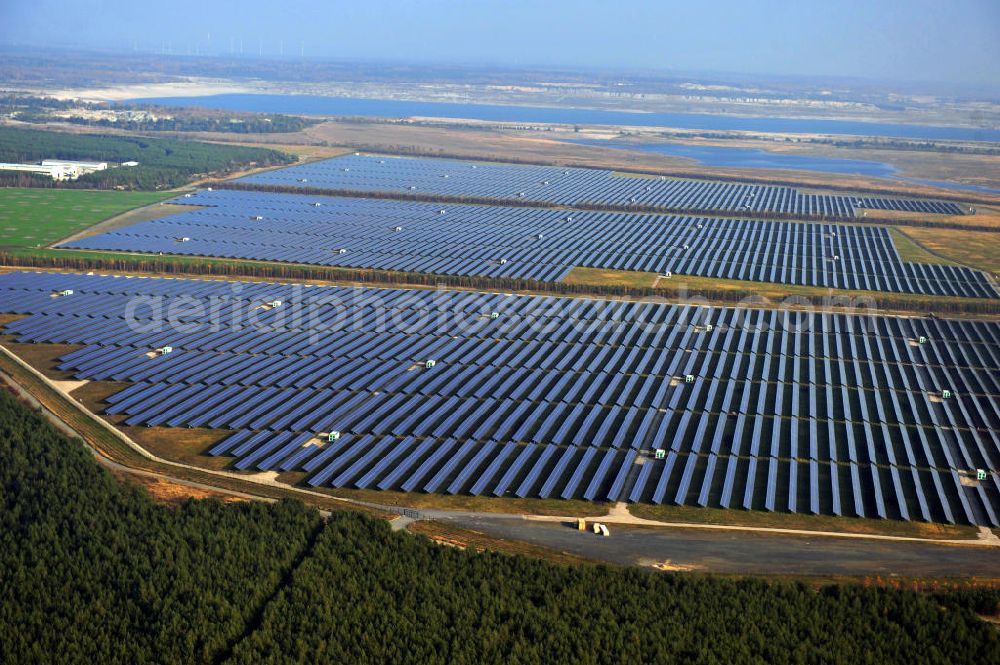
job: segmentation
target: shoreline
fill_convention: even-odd
[[[722,112],[712,112],[702,109],[665,109],[610,107],[601,104],[583,105],[560,105],[541,99],[530,98],[513,100],[505,98],[472,102],[466,95],[461,98],[415,95],[401,91],[383,91],[380,95],[373,91],[352,92],[345,87],[350,85],[342,82],[312,85],[280,81],[264,81],[240,82],[229,79],[186,77],[174,81],[154,83],[140,83],[86,88],[30,89],[35,93],[62,99],[120,102],[135,99],[178,97],[204,97],[227,94],[241,94],[321,97],[325,98],[425,104],[461,104],[473,106],[495,106],[558,111],[576,110],[586,112],[631,114],[637,117],[660,114],[707,116],[731,119],[764,120],[776,118],[789,121],[825,122],[932,127],[960,130],[984,129],[970,124],[883,118],[870,115],[840,115],[835,113],[797,114],[793,112],[776,115],[767,112],[775,109],[757,109],[756,113],[748,109],[728,109]],[[718,131],[760,131],[774,133],[770,130],[723,129]],[[604,122],[602,126],[627,126],[628,123],[610,124]],[[797,134],[813,134],[818,132],[790,132]],[[640,127],[650,128],[655,126],[640,123]],[[670,125],[663,125],[664,128],[677,128]],[[516,123],[534,121],[506,121]],[[602,125],[588,122],[583,124]]]

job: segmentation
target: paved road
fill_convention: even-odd
[[[611,526],[611,537],[607,538],[575,530],[575,525],[475,516],[449,517],[448,523],[497,537],[519,540],[586,557],[618,564],[649,565],[667,560],[674,565],[721,573],[830,575],[975,576],[1000,577],[1000,548],[929,545],[914,543],[844,540],[833,538],[816,539],[747,533],[697,531],[692,529],[658,529]]]

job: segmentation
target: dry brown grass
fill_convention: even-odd
[[[657,297],[661,296],[667,299],[682,298],[696,304],[705,301],[697,294],[709,291],[723,291],[753,294],[757,306],[782,304],[788,298],[807,298],[813,306],[834,307],[836,301],[825,302],[829,298],[870,298],[876,300],[890,298],[896,305],[894,311],[905,313],[925,313],[925,306],[929,303],[973,303],[994,304],[992,300],[984,299],[846,290],[838,290],[815,287],[677,275],[669,279],[661,279],[656,286]],[[650,286],[657,273],[606,270],[578,267],[571,271],[564,281],[571,284],[595,286],[621,285]],[[732,301],[718,300],[717,304],[734,305]],[[908,310],[905,303],[914,303]],[[707,302],[714,303],[710,297]]]
[[[576,267],[562,280],[568,284],[607,286],[625,286],[639,288],[651,288],[656,282],[659,274],[651,272],[627,271]],[[666,280],[660,280],[660,285],[666,288],[670,281]]]
[[[896,229],[917,243],[924,249],[961,264],[996,274],[1000,273],[1000,233],[988,232],[960,231],[930,228],[908,227]]]
[[[161,458],[214,470],[224,470],[234,458],[228,457],[211,457],[206,454],[208,449],[233,432],[226,430],[199,428],[182,428],[119,426],[119,429],[147,451]]]
[[[577,500],[547,499],[525,499],[498,497],[431,494],[413,492],[366,490],[343,488],[315,488],[315,490],[334,496],[353,499],[390,506],[406,507],[417,509],[439,509],[443,510],[578,517],[598,516],[607,514],[610,504]],[[283,474],[280,479],[286,479],[287,475]]]
[[[908,262],[936,264],[947,264],[954,265],[955,262],[937,254],[932,253],[907,234],[903,227],[891,227],[888,231],[902,260]],[[948,233],[953,236],[959,234],[964,235],[969,232],[957,232],[953,230]]]
[[[132,384],[128,382],[90,382],[72,391],[70,395],[82,404],[93,413],[101,413],[107,405],[106,398],[126,388]]]
[[[593,563],[586,559],[566,552],[561,552],[524,542],[499,539],[477,531],[455,527],[445,523],[434,521],[418,521],[408,525],[407,532],[427,537],[439,544],[465,549],[470,548],[476,551],[491,551],[543,559],[557,563],[574,564]]]
[[[160,503],[175,505],[190,499],[199,499],[216,498],[226,502],[239,502],[249,500],[244,498],[234,496],[224,493],[197,488],[181,483],[171,482],[165,479],[125,472],[118,469],[110,469],[109,472],[117,479],[144,487],[149,493],[152,499]]]
[[[64,381],[73,379],[73,372],[58,370],[59,358],[68,353],[80,349],[83,345],[53,344],[42,344],[20,343],[13,342],[11,336],[1,336],[0,341],[2,345],[50,379],[57,381]]]
[[[18,314],[0,313],[0,327],[4,326],[20,319],[25,318],[30,315],[22,314]]]
[[[976,227],[987,227],[1000,231],[1000,211],[987,207],[976,206],[976,213],[971,215],[946,215],[915,213],[903,211],[873,210],[868,210],[866,217],[859,220],[863,222],[882,221],[915,220],[936,224],[951,224]]]

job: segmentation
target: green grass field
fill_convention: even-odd
[[[0,188],[0,250],[15,251],[43,247],[114,216],[135,208],[145,206],[175,196],[177,192],[136,192],[69,190],[30,188]]]

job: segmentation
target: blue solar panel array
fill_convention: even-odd
[[[983,273],[963,267],[902,262],[886,228],[822,223],[806,223],[487,206],[449,205],[360,198],[317,197],[224,190],[193,194],[177,201],[206,207],[63,244],[67,248],[191,255],[444,274],[560,280],[575,266],[641,271],[847,289],[974,297],[997,297],[997,292]]]
[[[516,165],[441,159],[390,157],[374,155],[349,155],[318,162],[250,175],[238,180],[248,184],[315,188],[359,192],[403,193],[442,196],[487,198],[508,201],[526,201],[559,205],[588,205],[641,206],[671,211],[758,213],[777,213],[801,216],[854,217],[864,208],[961,215],[962,207],[950,202],[892,198],[810,194],[791,187],[746,184],[716,181],[626,176],[600,169]]]
[[[996,525],[1000,499],[1000,322],[817,314],[808,321],[790,321],[786,312],[446,291],[351,288],[15,272],[0,277],[0,311],[27,315],[4,328],[20,342],[80,345],[62,357],[60,366],[82,380],[129,382],[129,386],[107,399],[107,413],[123,416],[126,425],[229,429],[207,453],[230,456],[238,470],[306,471],[308,483],[317,486],[504,496],[614,500]],[[986,480],[975,481],[975,469],[985,469]]]

